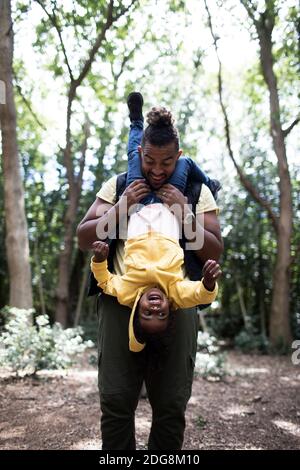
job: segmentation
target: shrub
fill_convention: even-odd
[[[265,336],[261,334],[257,334],[252,331],[242,330],[235,338],[234,343],[236,348],[240,350],[245,353],[253,352],[268,353],[269,349],[269,345],[268,340]]]
[[[206,332],[199,332],[197,340],[198,350],[196,354],[195,371],[196,373],[205,378],[209,377],[222,378],[225,374],[225,355],[220,353],[219,352],[219,347],[217,343],[217,339],[213,336]]]
[[[75,328],[63,329],[60,324],[56,323],[51,328],[48,315],[38,315],[35,319],[35,323],[32,325],[32,317],[34,312],[31,308],[29,310],[5,307],[6,317],[10,317],[5,325],[4,330],[0,335],[0,366],[9,367],[18,375],[30,375],[34,374],[41,369],[50,369],[67,368],[72,365],[75,357],[89,347],[94,346],[91,341],[84,342],[82,338],[82,329],[79,327]]]

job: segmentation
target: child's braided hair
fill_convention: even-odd
[[[147,115],[147,121],[148,125],[145,130],[143,136],[142,143],[142,147],[144,147],[146,142],[148,142],[152,145],[160,147],[170,144],[171,142],[175,142],[176,150],[179,150],[179,137],[177,128],[174,125],[174,120],[172,115],[170,111],[163,107],[153,107]]]

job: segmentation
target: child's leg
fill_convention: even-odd
[[[140,154],[139,156],[138,147],[141,143],[143,134],[144,119],[142,113],[142,107],[143,101],[141,95],[138,93],[131,93],[128,98],[127,102],[130,113],[129,117],[131,121],[127,150],[128,160],[128,168],[126,182],[126,187],[137,179],[142,179],[143,177],[141,169]],[[156,202],[161,202],[161,200],[157,197],[155,193],[151,193],[141,200],[140,203],[144,205],[150,204]]]
[[[201,182],[208,185],[209,178],[191,158],[185,157],[180,157],[177,161],[174,171],[168,181],[171,184],[178,188],[182,192],[184,192],[186,188],[187,180],[189,176],[193,179]]]
[[[178,188],[182,192],[184,193],[186,187],[188,176],[195,180],[201,182],[207,186],[210,190],[217,201],[218,192],[221,188],[221,184],[218,180],[209,178],[206,173],[202,171],[200,167],[191,159],[187,157],[180,157],[176,164],[175,170],[167,182]]]
[[[138,146],[142,143],[141,142],[143,134],[143,118],[138,120],[134,120],[131,122],[128,143],[127,149],[128,161],[128,169],[127,174],[126,187],[131,183],[137,179],[143,178],[141,170],[140,158],[138,150]]]
[[[138,147],[141,143],[143,134],[143,120],[132,120],[131,122],[128,143],[127,156],[128,154],[128,166],[126,182],[126,187],[130,184],[137,179],[141,179],[144,178],[141,169],[141,165],[140,156],[138,151]],[[140,204],[144,205],[148,205],[157,202],[162,202],[155,193],[151,192],[140,201]]]

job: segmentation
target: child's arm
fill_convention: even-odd
[[[106,294],[118,297],[117,293],[121,291],[122,277],[113,274],[109,272],[107,265],[107,259],[109,250],[109,246],[105,243],[100,241],[95,241],[92,246],[94,251],[94,255],[91,261],[91,269],[98,284],[98,285]]]
[[[215,299],[218,292],[218,286],[215,281],[221,274],[220,266],[213,260],[208,260],[205,264],[203,270],[204,278],[200,281],[191,281],[185,280],[177,282],[170,286],[169,291],[169,297],[181,308],[186,308],[195,306],[201,304],[211,304]]]

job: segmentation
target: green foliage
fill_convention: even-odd
[[[260,334],[255,334],[246,330],[242,330],[235,338],[234,343],[236,348],[240,350],[245,353],[254,352],[267,353],[269,350],[269,343],[267,339],[264,335]]]
[[[219,352],[219,349],[216,338],[208,333],[204,332],[199,332],[197,340],[197,349],[195,367],[195,373],[205,378],[212,377],[218,379],[222,378],[225,374],[225,355]]]
[[[195,423],[196,421],[196,426],[200,429],[202,429],[206,427],[207,421],[203,416],[199,415],[196,420]]]
[[[63,329],[59,324],[50,325],[48,315],[40,315],[36,316],[34,325],[32,322],[33,309],[29,310],[5,307],[5,316],[8,317],[4,330],[0,335],[0,366],[8,367],[19,376],[32,375],[41,369],[50,369],[67,368],[71,366],[76,355],[83,352],[88,347],[92,347],[93,343],[90,341],[84,342],[82,338],[82,328]]]

